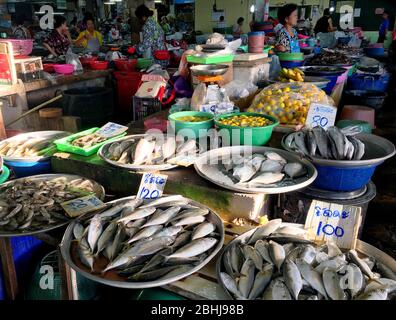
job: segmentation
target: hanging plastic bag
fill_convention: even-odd
[[[66,63],[68,64],[72,64],[74,67],[74,71],[83,71],[83,67],[80,60],[78,55],[74,53],[73,53],[71,48],[69,48],[67,52],[65,57],[66,59]]]

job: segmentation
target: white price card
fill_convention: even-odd
[[[316,103],[312,103],[309,109],[305,124],[306,127],[312,128],[317,126],[321,126],[322,128],[326,129],[331,126],[334,126],[336,116],[337,112],[337,108],[333,106],[320,104]]]
[[[70,217],[76,217],[86,213],[104,208],[106,205],[101,200],[97,198],[95,194],[90,194],[90,195],[79,198],[78,198],[61,203],[61,205],[66,212]]]
[[[195,155],[179,155],[181,156],[177,156],[168,160],[167,159],[167,163],[186,167],[193,165],[197,159],[197,156]]]
[[[167,176],[165,175],[158,174],[154,173],[144,173],[141,182],[137,195],[138,198],[145,199],[156,199],[162,196],[165,185],[167,180]]]
[[[97,134],[103,137],[108,138],[110,138],[119,135],[128,130],[128,127],[117,124],[112,122],[109,122],[95,132],[95,134]]]
[[[345,249],[355,249],[357,238],[362,219],[361,214],[361,208],[353,206],[343,205],[314,200],[311,204],[305,223],[305,228],[308,232],[309,238],[319,243],[323,243],[330,240],[336,243],[338,247]]]

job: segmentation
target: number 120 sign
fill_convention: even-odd
[[[165,175],[149,173],[144,173],[141,182],[138,193],[137,192],[137,197],[143,199],[156,199],[162,196],[163,191],[167,180],[167,176]]]

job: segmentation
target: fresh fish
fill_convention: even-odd
[[[270,242],[269,240],[269,251],[271,259],[274,263],[280,272],[283,263],[285,259],[285,252],[283,246],[271,240]]]
[[[243,183],[248,181],[256,174],[257,170],[256,168],[251,165],[247,164],[246,164],[239,167],[235,167],[233,171],[233,177],[234,177],[239,180],[240,183]]]
[[[309,153],[310,156],[313,157],[315,156],[317,148],[317,144],[315,138],[315,137],[312,131],[308,131],[306,135],[306,145],[308,149]]]
[[[243,255],[239,246],[240,245],[234,244],[230,249],[230,263],[231,267],[234,272],[234,273],[239,274],[241,270],[243,263]]]
[[[241,274],[238,285],[238,289],[244,298],[248,298],[250,292],[253,286],[255,279],[255,268],[254,264],[252,260],[248,259],[244,263],[241,270]]]
[[[282,278],[279,277],[272,281],[264,292],[263,295],[263,299],[266,300],[292,300],[292,298],[287,287],[284,282]]]
[[[143,219],[134,220],[127,223],[126,226],[128,228],[137,228],[139,229],[145,224],[146,220],[145,218],[141,218]]]
[[[304,155],[308,155],[310,154],[306,146],[305,141],[305,136],[303,132],[300,131],[296,133],[294,137],[295,137],[295,143],[299,151]]]
[[[155,226],[150,226],[142,229],[133,237],[126,243],[132,243],[139,240],[151,237],[152,236],[156,233],[163,229],[163,226],[161,225],[153,225]]]
[[[269,243],[262,240],[257,240],[254,247],[255,249],[261,256],[265,261],[271,264],[273,264],[273,262],[270,256],[268,246],[269,248]]]
[[[181,209],[181,207],[171,207],[166,210],[162,212],[154,213],[150,218],[142,227],[146,227],[156,225],[165,224],[178,214],[178,213]]]
[[[332,126],[327,129],[327,133],[328,133],[330,139],[333,140],[334,143],[336,147],[338,157],[336,158],[340,160],[344,158],[344,152],[345,146],[344,135],[338,127]]]
[[[183,266],[178,266],[178,268],[171,271],[165,275],[157,279],[158,280],[163,280],[173,278],[189,272],[194,268],[194,266],[188,265],[181,265]]]
[[[353,143],[351,142],[350,141],[347,136],[344,136],[344,142],[345,146],[344,153],[344,158],[348,160],[352,160],[353,158],[355,149]]]
[[[343,289],[341,288],[340,283],[340,278],[336,271],[326,268],[323,272],[323,282],[326,292],[331,299],[334,300],[347,300],[347,296]]]
[[[284,172],[292,179],[301,177],[302,176],[307,174],[307,170],[305,166],[303,164],[299,163],[287,163],[284,168]]]
[[[236,277],[239,275],[240,270],[234,271],[232,264],[231,257],[231,250],[228,250],[224,252],[223,257],[223,261],[226,272],[230,275],[235,278]]]
[[[337,256],[342,255],[342,253],[341,251],[335,243],[331,241],[330,241],[326,244],[327,248],[327,253],[330,258],[336,257]]]
[[[373,270],[374,266],[375,268],[376,260],[372,257],[369,257],[361,259],[368,265],[371,270]]]
[[[320,252],[320,251],[316,253],[315,260],[316,264],[320,264],[321,263],[329,260],[330,258],[327,253],[323,252]]]
[[[263,260],[261,256],[252,246],[248,245],[245,245],[242,247],[245,258],[247,261],[248,259],[252,260],[257,269],[261,271],[263,267]]]
[[[181,265],[201,263],[207,257],[204,255],[200,255],[200,256],[188,258],[171,258],[167,260],[165,260],[164,265]]]
[[[264,161],[263,161],[260,168],[260,172],[265,172],[280,173],[282,170],[284,166],[284,164],[278,161],[268,159]]]
[[[133,164],[136,165],[142,165],[146,160],[153,152],[155,147],[155,141],[150,142],[144,138],[140,139],[136,147],[136,149],[134,155],[134,160]]]
[[[133,265],[122,270],[118,272],[119,275],[128,277],[138,272],[144,267],[144,263],[140,264]]]
[[[195,217],[190,217],[184,218],[175,222],[174,221],[174,226],[178,226],[189,225],[201,223],[205,221],[206,220],[204,216],[193,216]]]
[[[268,236],[277,230],[280,226],[282,222],[282,219],[274,219],[269,221],[264,225],[262,226],[257,228],[256,230],[252,235],[248,242],[248,244],[250,244],[254,243],[258,240]]]
[[[144,272],[141,271],[129,277],[128,279],[141,282],[152,281],[157,279],[162,276],[163,276],[176,269],[178,269],[178,266],[168,266],[166,267],[160,268],[155,270]]]
[[[278,182],[282,180],[284,176],[284,174],[280,173],[276,173],[267,172],[260,174],[260,175],[253,179],[249,182],[249,185],[253,186],[258,185],[265,185],[272,184]]]
[[[290,291],[294,299],[297,300],[300,292],[301,291],[303,286],[302,282],[302,278],[300,272],[298,268],[294,262],[288,259],[286,259],[283,266],[283,275],[284,281],[286,285]]]
[[[239,298],[242,298],[242,294],[240,293],[238,289],[237,284],[233,278],[228,274],[224,272],[221,272],[220,275],[222,282],[226,288],[228,290],[233,294]]]
[[[106,247],[111,243],[112,239],[113,239],[118,227],[116,223],[112,222],[107,227],[103,232],[98,240],[97,244],[97,248],[96,255],[97,255]]]
[[[386,289],[377,289],[370,291],[362,293],[362,294],[356,297],[356,300],[386,300],[388,296],[388,293]]]
[[[316,271],[321,274],[323,273],[324,269],[334,270],[338,270],[347,264],[347,262],[343,259],[340,257],[335,257],[333,258],[325,261],[321,263],[315,267],[315,271]]]
[[[168,255],[168,259],[173,258],[187,258],[196,256],[201,254],[209,250],[213,247],[218,243],[218,240],[214,238],[200,238],[202,239],[197,239],[192,241],[188,244],[178,250],[173,254],[169,256]]]
[[[182,144],[177,148],[176,153],[179,154],[183,154],[193,152],[197,150],[196,140],[191,139],[186,142]]]
[[[326,132],[322,127],[318,126],[317,126],[312,129],[312,131],[314,135],[317,146],[317,148],[322,158],[327,159],[329,158],[329,154],[328,150],[329,150],[328,144],[328,140]]]
[[[271,160],[280,162],[282,164],[286,164],[287,162],[284,158],[277,153],[273,152],[266,152],[264,155],[269,159]]]
[[[185,245],[186,244],[191,240],[191,234],[193,234],[189,231],[185,231],[178,235],[175,241],[172,246],[174,248],[178,248]]]
[[[100,216],[96,215],[91,219],[88,229],[88,239],[89,247],[91,248],[91,252],[94,252],[97,244],[97,242],[103,230],[103,221]]]
[[[350,292],[353,299],[363,288],[364,282],[364,278],[363,274],[358,266],[352,263],[349,264],[343,266],[339,269],[333,271],[338,271],[339,274],[344,275],[340,280],[340,283],[343,283],[347,289],[349,289]]]
[[[116,205],[111,208],[103,212],[98,214],[99,217],[103,219],[112,217],[119,213],[123,208],[125,206],[121,205]]]
[[[248,299],[250,300],[255,299],[263,292],[270,282],[273,274],[273,266],[272,264],[268,264],[260,271],[257,274],[254,281],[253,286],[249,294]]]
[[[76,223],[74,227],[73,228],[73,232],[74,238],[80,241],[83,238],[84,234],[84,228],[81,223]]]
[[[396,281],[396,275],[390,268],[383,264],[379,262],[377,262],[376,265],[377,268],[385,277],[393,280]]]
[[[354,137],[350,136],[347,136],[348,139],[352,144],[354,148],[354,154],[352,160],[358,160],[362,159],[365,153],[365,144],[358,139]]]
[[[125,233],[124,228],[120,225],[118,225],[118,228],[113,241],[109,250],[109,260],[111,261],[116,258],[122,247],[123,239],[124,241]]]
[[[248,161],[248,164],[252,166],[256,171],[256,172],[261,168],[262,164],[265,159],[266,158],[262,155],[253,155],[251,160]]]
[[[216,226],[212,223],[208,222],[204,222],[202,223],[196,227],[192,234],[192,240],[199,239],[197,238],[202,238],[208,235],[214,231],[216,230]]]
[[[374,278],[374,274],[373,273],[367,264],[363,260],[359,258],[356,251],[354,250],[349,250],[348,255],[350,260],[352,260],[361,270],[361,271],[369,277],[369,279],[373,279]]]
[[[117,222],[126,224],[131,221],[141,219],[149,216],[153,214],[156,210],[156,208],[153,207],[149,208],[139,209],[128,215],[124,216],[124,217],[117,220]]]
[[[321,275],[313,269],[310,265],[303,261],[299,259],[296,259],[296,264],[300,272],[302,277],[308,282],[310,286],[320,293],[322,295],[327,298],[327,294],[325,289]]]
[[[140,209],[143,209],[151,207],[157,207],[174,202],[186,200],[183,196],[179,195],[174,195],[172,196],[162,197],[153,201],[152,201],[147,204],[140,206]]]
[[[206,209],[196,208],[198,209],[188,209],[181,212],[175,217],[168,221],[171,222],[175,220],[179,220],[185,218],[200,216],[204,216],[208,214],[210,210]]]
[[[162,155],[164,159],[165,160],[172,157],[175,154],[176,150],[176,140],[172,138],[168,138],[165,142],[162,147]]]
[[[85,266],[90,268],[91,271],[93,271],[94,261],[94,257],[91,251],[88,243],[85,238],[80,241],[78,241],[78,244],[77,249],[80,260]]]
[[[171,227],[163,228],[162,230],[156,233],[152,236],[152,238],[165,237],[175,236],[183,230],[184,229],[180,226],[173,226]]]
[[[306,236],[307,232],[305,229],[295,227],[291,226],[282,226],[276,230],[276,234],[285,234],[295,236]]]
[[[396,281],[391,279],[384,278],[380,278],[375,281],[370,282],[366,287],[364,291],[364,292],[368,293],[366,292],[372,291],[378,289],[383,289],[387,291],[389,293],[396,291]]]

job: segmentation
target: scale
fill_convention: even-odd
[[[190,68],[192,75],[196,77],[198,81],[199,81],[206,84],[207,85],[218,84],[223,80],[223,76],[228,70],[229,66],[225,65],[195,65]]]

